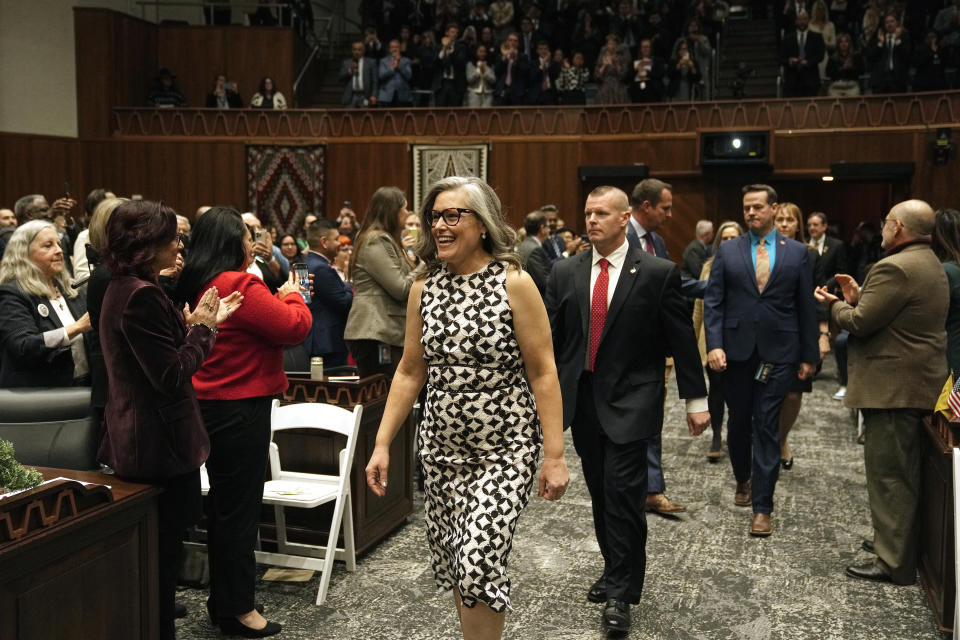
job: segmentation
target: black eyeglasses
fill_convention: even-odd
[[[888,221],[892,221],[896,222],[899,221],[898,219],[889,215],[885,216],[880,218],[880,223],[881,230],[882,230]]]
[[[185,234],[181,233],[177,233],[176,236],[176,240],[177,238],[179,244],[186,245],[188,236]]]
[[[427,217],[431,227],[435,226],[442,216],[446,226],[454,226],[458,224],[462,215],[466,213],[475,214],[476,212],[468,208],[449,208],[441,211],[435,210],[430,210]]]

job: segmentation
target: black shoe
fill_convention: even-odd
[[[278,634],[282,629],[281,625],[275,622],[268,621],[266,625],[263,629],[254,629],[246,626],[234,617],[228,617],[219,619],[219,626],[222,634],[242,637],[247,638],[262,638]]]
[[[176,602],[174,608],[174,618],[178,619],[186,617],[188,615],[188,611],[186,606],[180,602]]]
[[[882,567],[874,561],[868,564],[857,566],[848,566],[846,569],[846,574],[852,577],[880,582],[893,582],[892,576]]]
[[[792,469],[794,463],[794,459],[795,458],[791,457],[786,459],[781,457],[780,462],[783,469],[788,470]]]
[[[211,624],[215,626],[219,625],[219,617],[216,612],[213,606],[211,601],[208,599],[206,602],[206,606]],[[256,603],[254,609],[263,616],[264,611],[264,607],[261,603]]]
[[[622,600],[614,599],[607,600],[603,615],[603,623],[606,629],[623,633],[629,632],[630,624],[630,605]]]
[[[601,603],[606,602],[606,596],[607,592],[606,587],[606,572],[589,588],[587,596],[587,601],[595,603]]]
[[[875,553],[874,543],[872,540],[864,539],[861,544],[861,548],[866,551],[871,553]]]

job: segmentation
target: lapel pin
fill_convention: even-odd
[[[785,240],[781,240],[780,243],[780,245],[784,245],[786,244]]]
[[[37,307],[38,314],[46,319],[49,315],[49,311],[46,305],[41,302]]]
[[[634,267],[630,269],[630,273],[632,274],[636,273],[637,270],[636,267]]]

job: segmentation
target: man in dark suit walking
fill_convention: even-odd
[[[772,532],[770,515],[773,509],[773,495],[780,465],[779,414],[794,375],[804,379],[812,375],[819,359],[818,330],[807,247],[776,232],[773,223],[778,207],[776,190],[767,185],[748,185],[743,188],[744,221],[749,233],[721,244],[714,258],[704,302],[704,317],[709,366],[716,371],[724,371],[724,396],[729,408],[728,443],[730,458],[737,484],[734,503],[739,506],[753,506],[753,518],[749,533],[754,536],[769,536]]]
[[[339,274],[332,265],[339,249],[339,232],[334,222],[321,217],[307,228],[307,239],[309,250],[306,255],[306,264],[313,279],[313,294],[309,307],[313,316],[313,325],[304,345],[308,356],[323,356],[325,368],[347,365],[348,352],[344,339],[344,331],[353,296],[352,286],[343,282]]]
[[[704,263],[711,254],[714,231],[713,222],[704,219],[697,222],[695,229],[695,237],[683,251],[681,273],[693,279],[699,279]]]
[[[781,64],[784,68],[784,92],[787,97],[815,96],[819,94],[821,83],[819,65],[825,54],[825,45],[822,35],[808,30],[809,16],[806,12],[796,15],[795,24],[796,28],[786,33],[782,45]]]
[[[825,214],[821,212],[814,212],[807,218],[807,228],[810,238],[808,245],[817,250],[820,257],[820,270],[821,282],[816,282],[815,286],[821,286],[833,278],[839,273],[847,274],[846,247],[843,241],[826,235],[827,225],[827,219]]]
[[[528,214],[525,219],[524,225],[526,236],[519,246],[518,250],[524,269],[530,274],[542,296],[545,292],[547,280],[549,276],[552,264],[544,249],[544,244],[549,236],[549,229],[546,223],[546,217],[542,211],[538,210]]]
[[[690,434],[700,434],[710,423],[699,356],[676,265],[629,246],[625,236],[629,215],[626,193],[608,185],[591,192],[585,204],[586,229],[593,249],[556,263],[548,281],[546,304],[550,320],[562,394],[565,425],[570,425],[591,499],[596,535],[604,560],[604,572],[588,592],[588,601],[606,603],[602,620],[609,629],[626,631],[630,624],[629,605],[639,603],[645,571],[646,521],[644,511],[647,489],[647,445],[661,430],[664,395],[664,361],[671,353],[677,362],[679,395],[687,400],[687,422]]]

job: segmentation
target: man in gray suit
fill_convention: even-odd
[[[850,275],[839,274],[835,277],[843,292],[843,301],[821,287],[814,292],[818,301],[829,308],[832,322],[849,333],[849,377],[845,405],[862,411],[865,429],[864,454],[868,494],[874,534],[873,540],[865,540],[862,547],[877,554],[870,564],[847,566],[846,573],[855,578],[909,585],[916,581],[919,498],[921,490],[922,419],[934,408],[947,375],[945,323],[949,305],[949,289],[946,274],[930,246],[935,217],[930,205],[917,199],[896,204],[882,222],[882,245],[888,255],[871,267],[861,289]]]
[[[377,99],[377,63],[374,59],[363,56],[365,51],[363,42],[357,41],[352,44],[351,57],[343,61],[339,75],[339,80],[345,86],[341,102],[346,107],[359,108],[376,105]]]
[[[543,242],[550,236],[550,231],[547,225],[546,216],[541,209],[530,213],[526,216],[524,224],[526,236],[519,246],[518,250],[525,270],[530,274],[542,296],[545,294],[546,286],[552,264],[543,248]]]

